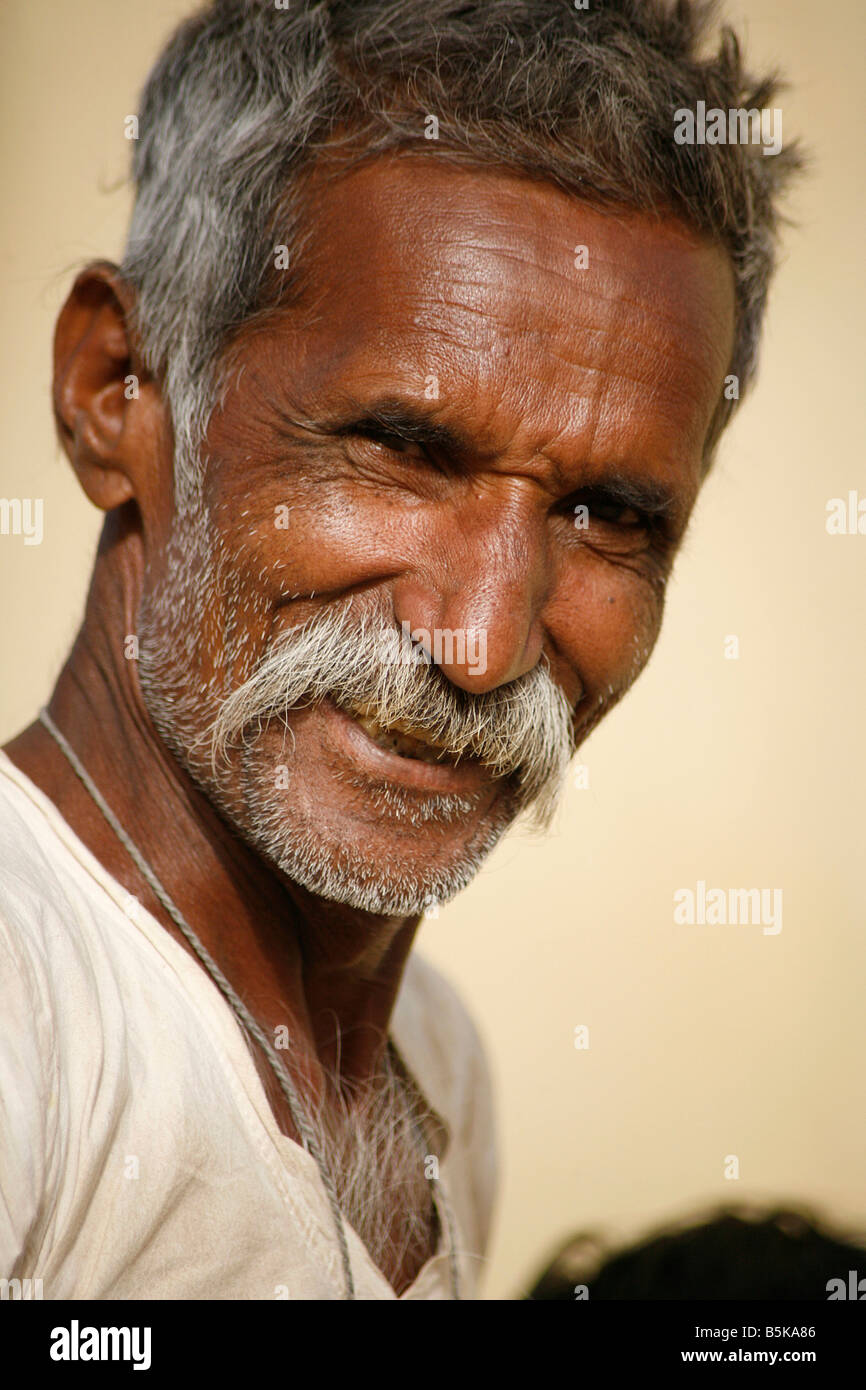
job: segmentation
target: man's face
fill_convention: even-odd
[[[417,158],[390,157],[313,189],[313,235],[305,255],[302,302],[242,336],[230,387],[208,430],[201,515],[149,561],[140,618],[142,686],[157,729],[244,838],[311,891],[374,911],[409,912],[459,890],[540,783],[522,784],[518,758],[538,755],[546,793],[560,765],[548,745],[567,755],[631,685],[652,651],[661,620],[665,582],[701,482],[703,446],[729,362],[733,329],[733,280],[725,256],[669,220],[599,213],[546,185]],[[311,621],[327,630],[311,661],[326,663],[373,631],[411,632],[436,660],[411,668],[413,715],[393,734],[394,697],[280,700],[280,675],[233,710],[245,733],[215,765],[207,756],[207,735],[228,697],[282,650],[293,661],[291,631]],[[424,744],[444,699],[455,712],[435,754]],[[498,727],[507,746],[499,764],[485,758]],[[454,741],[482,710],[484,736]],[[523,733],[511,728],[516,697],[523,700]],[[421,714],[419,689],[433,690],[432,713]]]

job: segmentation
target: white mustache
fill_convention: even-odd
[[[384,727],[401,721],[425,731],[430,740],[455,757],[470,754],[489,767],[498,778],[515,777],[522,807],[534,803],[537,823],[548,824],[574,745],[571,704],[550,676],[546,660],[512,683],[475,695],[457,688],[438,667],[387,659],[401,630],[382,611],[353,616],[352,600],[325,610],[304,624],[280,634],[250,678],[225,698],[209,732],[213,765],[271,717],[286,717],[291,709],[316,703],[327,696],[350,712],[362,706]]]

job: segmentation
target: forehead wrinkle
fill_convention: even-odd
[[[608,252],[606,238],[588,232],[589,266],[579,271],[573,267],[574,248],[571,237],[554,242],[548,230],[539,226],[527,229],[531,235],[522,235],[522,230],[506,222],[494,221],[495,229],[513,244],[513,250],[499,241],[485,242],[476,235],[461,242],[459,232],[449,224],[447,231],[439,240],[443,249],[460,264],[467,257],[455,256],[455,250],[480,251],[498,261],[554,278],[570,289],[577,289],[590,296],[640,309],[654,317],[678,326],[681,316],[664,310],[658,289],[660,277],[672,284],[682,283],[684,260],[689,259],[696,263],[718,258],[725,260],[724,253],[711,242],[691,234],[684,227],[679,237],[669,230],[670,245],[656,243],[653,249],[654,259],[662,264],[649,276],[640,255],[630,259],[628,254]],[[598,273],[600,268],[610,272],[610,280],[617,286],[614,294],[593,286],[594,282],[605,281]],[[636,229],[623,223],[621,219],[610,217],[610,221],[623,228],[630,243],[634,243]],[[693,297],[703,277],[691,275]],[[452,284],[454,278],[451,264],[446,271]],[[536,254],[543,247],[547,255]],[[424,245],[432,246],[429,236]]]
[[[360,244],[361,256],[336,254],[338,247],[325,248],[325,237],[317,238],[319,253],[327,251],[324,280],[343,306],[364,281],[374,280],[378,291],[372,302],[402,303],[427,291],[434,303],[444,287],[452,305],[458,285],[468,291],[458,303],[468,312],[499,316],[492,302],[479,310],[476,295],[488,291],[493,302],[507,288],[514,304],[550,299],[526,288],[525,274],[554,278],[559,288],[621,308],[624,316],[640,315],[691,332],[696,315],[688,309],[698,298],[706,310],[711,294],[703,288],[709,263],[725,253],[674,221],[655,236],[656,222],[637,213],[600,212],[545,184],[541,189],[500,176],[489,187],[476,177],[470,179],[469,190],[478,189],[479,203],[466,207],[467,174],[452,170],[443,184],[441,171],[426,171],[426,198],[402,201],[405,183],[415,191],[414,171],[401,167],[356,206],[350,197],[355,216],[347,221],[339,186],[324,195],[323,221],[340,241]],[[586,270],[572,270],[573,240],[580,230],[590,249],[590,264]],[[666,305],[663,288],[681,289],[684,278],[688,281],[682,314]],[[507,218],[484,199],[489,191],[515,214]],[[570,294],[552,296],[565,315]],[[566,236],[561,225],[567,217],[574,229]],[[388,284],[387,297],[380,290],[383,270]],[[348,282],[339,273],[341,267],[352,274]]]
[[[593,348],[576,344],[571,352],[562,351],[549,333],[526,327],[519,330],[510,365],[494,354],[462,364],[464,377],[468,368],[472,368],[472,378],[479,388],[485,388],[505,397],[510,382],[514,380],[518,361],[520,377],[524,385],[529,379],[536,383],[543,399],[559,392],[592,404],[606,385],[611,389],[623,384],[645,394],[653,401],[671,394],[688,406],[692,414],[700,393],[700,378],[713,376],[712,364],[704,364],[702,354],[696,354],[684,374],[682,359],[671,344],[649,345],[631,335],[615,334],[609,325],[580,326],[580,338],[595,336],[602,339],[600,355],[593,361]],[[430,366],[438,357],[440,344],[465,350],[470,336],[440,322],[432,326],[439,344],[432,352]],[[623,341],[630,342],[647,365],[644,372],[634,370],[641,362],[629,361],[629,371],[623,363],[612,360]],[[544,367],[552,361],[562,363],[572,380],[556,383],[543,379]],[[591,389],[583,389],[573,381],[575,376],[597,379]],[[407,352],[404,359],[411,362],[412,354]],[[443,388],[453,397],[454,388]],[[405,353],[397,348],[398,356],[403,357]],[[448,372],[440,368],[440,378]]]
[[[654,353],[673,358],[673,349],[680,349],[693,364],[697,336],[706,336],[711,356],[725,356],[715,350],[716,341],[730,337],[727,323],[700,335],[699,314],[677,314],[665,308],[655,284],[647,287],[650,292],[637,297],[623,292],[619,286],[607,287],[587,279],[578,284],[571,278],[565,280],[576,308],[570,309],[563,296],[557,296],[556,307],[536,289],[515,284],[507,301],[503,297],[501,284],[491,275],[481,282],[449,276],[446,292],[428,296],[427,307],[413,316],[413,327],[429,327],[442,334],[441,314],[449,309],[458,314],[468,314],[513,333],[515,338],[528,335],[535,340],[552,341],[554,333],[561,331],[572,313],[579,334],[596,333],[636,349],[643,356]],[[536,328],[520,320],[520,310],[525,307],[540,308],[542,321]],[[588,322],[583,309],[601,304],[604,314]],[[454,295],[461,287],[475,292],[461,298]]]
[[[645,466],[679,469],[691,455],[699,456],[707,423],[696,399],[689,402],[688,420],[676,420],[670,412],[656,409],[659,401],[664,405],[664,394],[659,388],[647,393],[641,382],[641,400],[626,406],[627,424],[624,428],[623,402],[615,399],[624,378],[592,370],[593,379],[584,390],[572,385],[566,386],[552,404],[549,384],[537,376],[520,375],[516,394],[510,381],[496,395],[487,416],[492,421],[499,417],[500,440],[494,454],[542,455],[566,477],[578,464],[592,467],[619,459],[632,465],[640,458]]]
[[[526,357],[525,371],[553,360],[571,371],[608,374],[646,389],[654,389],[663,384],[672,384],[683,363],[677,344],[661,337],[651,341],[621,330],[617,323],[582,322],[574,327],[575,345],[571,353],[557,346],[556,337],[548,330],[525,323],[515,325],[511,318],[460,302],[441,300],[414,317],[409,334],[420,328],[447,347],[491,354],[490,367],[499,366],[505,357]],[[695,352],[695,337],[693,333],[689,339],[692,351],[688,364],[688,377],[712,376],[715,363],[703,362],[704,352]],[[469,326],[442,317],[442,309],[455,309],[458,315],[467,312],[478,321]],[[631,349],[631,372],[618,367],[614,359],[621,356],[623,344]],[[502,331],[506,334],[507,355],[503,350]],[[425,353],[436,354],[436,347],[425,347]],[[403,348],[408,361],[413,353]]]
[[[692,397],[695,402],[700,394],[700,385],[695,379],[699,374],[697,362],[691,362],[687,373],[682,372],[682,363],[674,349],[667,347],[651,350],[651,365],[645,375],[630,371],[610,360],[610,353],[600,362],[592,362],[583,355],[565,355],[548,343],[547,348],[548,356],[565,364],[572,372],[576,371],[585,376],[599,378],[601,383],[623,383],[640,391],[650,393],[654,399],[673,390],[679,400],[685,401]],[[708,365],[704,373],[708,379],[713,375]],[[669,370],[661,370],[661,366],[667,366]]]
[[[563,268],[572,261],[572,240],[580,234],[581,242],[590,246],[590,268],[579,275],[592,275],[594,265],[612,266],[620,283],[645,284],[662,276],[669,285],[680,284],[687,259],[695,265],[715,256],[728,260],[722,250],[672,216],[663,222],[631,209],[597,209],[547,182],[535,183],[502,170],[487,179],[477,171],[439,168],[382,158],[377,179],[376,164],[320,187],[315,210],[322,232],[335,232],[338,240],[361,243],[361,262],[374,270],[383,255],[392,260],[395,251],[405,273],[415,251],[460,259],[459,250],[479,249],[504,261],[573,283]],[[651,278],[645,268],[648,234],[655,273]],[[336,256],[336,264],[358,268],[358,258]],[[328,252],[328,276],[333,276],[335,247]],[[352,196],[353,186],[366,191],[359,200]],[[559,255],[550,249],[561,245],[563,269],[559,269]],[[325,235],[315,238],[320,251],[324,250]],[[423,179],[423,198],[418,198],[418,178]],[[702,276],[689,275],[695,290]],[[607,249],[614,240],[622,245],[620,250]],[[566,222],[572,229],[566,237],[561,229]],[[495,235],[495,243],[484,239]]]
[[[400,208],[400,216],[369,221],[362,207],[353,227],[347,227],[342,217],[338,225],[339,235],[358,236],[358,222],[365,223],[362,260],[336,257],[336,265],[351,264],[354,284],[360,271],[368,270],[378,277],[382,254],[388,260],[396,250],[400,265],[391,293],[397,296],[409,273],[417,265],[423,276],[455,284],[455,267],[470,265],[474,276],[500,284],[504,278],[519,280],[519,272],[528,270],[553,278],[570,288],[578,288],[575,275],[580,276],[582,290],[610,300],[611,296],[590,288],[601,266],[612,271],[618,287],[616,298],[630,305],[648,308],[655,299],[655,317],[668,317],[675,322],[678,316],[664,314],[658,305],[658,284],[661,275],[668,284],[680,284],[686,259],[700,261],[725,254],[712,244],[674,223],[662,240],[654,239],[651,254],[656,267],[652,276],[645,269],[646,248],[639,245],[641,230],[651,231],[654,222],[632,212],[626,219],[597,209],[587,209],[596,224],[603,217],[602,225],[620,228],[627,245],[619,252],[608,252],[607,239],[589,227],[584,232],[590,248],[590,265],[584,270],[572,270],[574,231],[568,236],[550,232],[550,212],[538,213],[527,222],[523,201],[516,204],[524,220],[519,225],[495,216],[492,211],[477,207],[468,212],[465,201],[454,194],[449,200],[438,190],[444,211],[450,209],[451,215],[437,226],[425,201],[423,208]],[[484,257],[515,267],[518,277],[484,272]],[[477,228],[481,218],[501,239],[487,241]],[[584,211],[575,199],[569,199],[568,211]],[[637,295],[626,292],[626,285],[644,291]],[[426,266],[414,254],[419,250],[427,257]],[[329,264],[327,278],[332,284],[334,264]],[[467,218],[475,219],[469,228],[463,229]],[[690,276],[696,289],[701,277]],[[556,191],[546,187],[545,191],[555,196]],[[418,237],[411,234],[420,225]],[[479,264],[471,253],[479,253]]]

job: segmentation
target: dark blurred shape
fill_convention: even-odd
[[[616,1300],[828,1300],[827,1282],[835,1278],[847,1281],[850,1269],[866,1278],[866,1243],[853,1243],[841,1233],[832,1231],[811,1212],[727,1205],[684,1224],[660,1230],[637,1245],[612,1253],[596,1235],[576,1235],[561,1248],[524,1298],[535,1301]],[[576,1286],[587,1286],[587,1294],[576,1293]]]

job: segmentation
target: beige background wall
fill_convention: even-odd
[[[488,1293],[512,1293],[560,1236],[589,1225],[624,1238],[710,1201],[777,1197],[813,1203],[844,1223],[866,1225],[864,1058],[866,1051],[866,856],[863,782],[866,536],[828,536],[824,504],[854,488],[865,498],[862,331],[864,198],[859,109],[863,83],[863,0],[737,0],[726,12],[742,21],[755,63],[780,63],[796,84],[783,100],[785,136],[804,134],[817,166],[794,200],[797,219],[771,304],[759,388],[730,429],[672,585],[664,633],[650,667],[630,696],[584,747],[591,787],[571,790],[555,832],[545,843],[510,838],[468,892],[422,930],[422,948],[458,983],[476,1015],[491,1053],[501,1108],[504,1178]],[[190,10],[185,0],[6,0],[0,11],[0,143],[4,197],[0,219],[3,283],[1,496],[45,498],[45,537],[41,547],[0,536],[0,742],[30,720],[48,691],[80,616],[99,519],[80,495],[53,439],[48,386],[52,324],[77,263],[97,255],[119,256],[129,204],[123,126],[150,63],[174,22]],[[674,926],[671,895],[701,879],[710,886],[783,888],[783,928]],[[725,1157],[739,1156],[740,1179],[724,1180]],[[574,1049],[574,1028],[589,1026],[590,1049]],[[739,636],[740,659],[724,659],[724,641]]]

